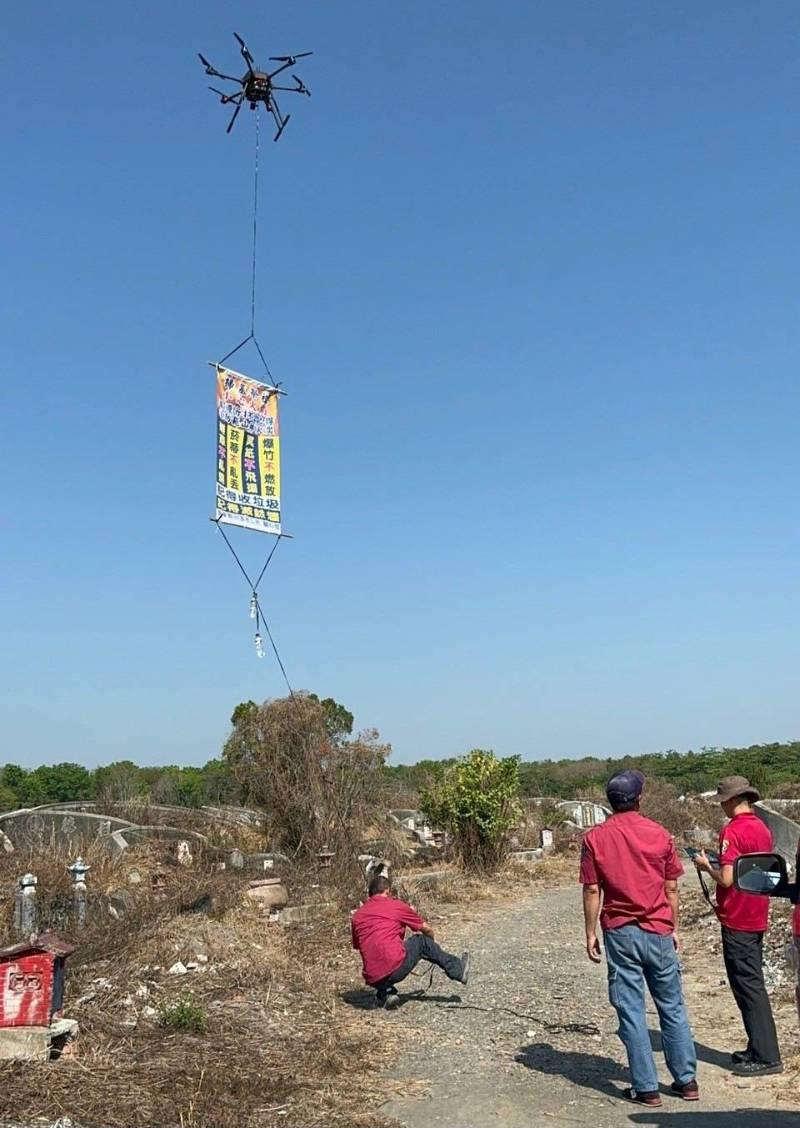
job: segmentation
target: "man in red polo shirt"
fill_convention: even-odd
[[[424,959],[442,968],[450,979],[467,984],[469,969],[469,953],[465,951],[460,958],[445,951],[435,942],[432,928],[405,902],[391,896],[391,881],[386,877],[378,874],[369,884],[369,898],[351,917],[352,945],[362,956],[364,981],[375,988],[378,1000],[391,1010],[401,1001],[394,985],[408,976],[420,960]],[[412,934],[404,939],[407,928]]]
[[[798,1016],[800,1020],[800,902],[794,906],[792,921],[793,940],[792,957],[792,962],[795,978],[795,994],[798,1011]],[[800,881],[800,841],[799,839],[796,858],[795,873],[795,879]]]
[[[761,796],[744,776],[731,776],[720,781],[716,796],[729,820],[720,832],[719,867],[714,867],[702,850],[695,858],[697,868],[709,874],[716,883],[716,912],[721,924],[723,954],[727,975],[736,1003],[740,1010],[748,1040],[746,1049],[732,1054],[734,1072],[747,1076],[781,1073],[783,1069],[773,1016],[763,977],[763,939],[768,926],[769,898],[738,891],[734,885],[734,863],[739,856],[750,853],[771,853],[773,849],[772,833],[752,808]]]
[[[673,1078],[672,1092],[686,1100],[697,1100],[696,1054],[683,999],[677,949],[678,905],[677,879],[684,872],[667,829],[638,813],[645,777],[638,771],[620,771],[608,781],[606,792],[613,815],[584,836],[580,872],[582,886],[587,954],[592,961],[600,963],[601,951],[597,933],[598,917],[603,931],[608,966],[609,996],[619,1018],[619,1035],[627,1052],[632,1084],[625,1094],[629,1099],[652,1108],[662,1105],[647,1023],[645,984],[657,1007],[666,1064]]]

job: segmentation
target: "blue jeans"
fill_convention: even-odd
[[[644,931],[636,925],[628,925],[605,932],[609,985],[609,996],[619,1018],[618,1034],[626,1049],[633,1088],[639,1092],[658,1091],[658,1078],[646,1019],[645,983],[658,1010],[663,1048],[667,1066],[674,1080],[682,1084],[694,1079],[696,1074],[696,1053],[683,999],[679,963],[672,935],[662,935]]]

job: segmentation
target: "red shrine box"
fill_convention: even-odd
[[[29,1026],[49,1026],[54,1014],[61,1011],[63,1004],[65,958],[76,949],[53,933],[46,933],[31,941],[0,950],[0,1027]]]

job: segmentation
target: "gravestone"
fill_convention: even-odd
[[[113,830],[128,829],[132,824],[125,820],[73,810],[57,810],[39,809],[35,810],[20,810],[0,815],[0,831],[10,842],[15,850],[40,846],[50,843],[68,851],[81,845],[109,836]]]

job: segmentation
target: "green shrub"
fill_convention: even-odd
[[[435,773],[429,785],[421,792],[421,806],[432,826],[441,828],[450,835],[457,857],[465,869],[476,871],[496,869],[508,853],[510,833],[521,819],[519,767],[519,756],[499,760],[492,752],[476,749],[463,758]]]
[[[205,1008],[189,996],[184,996],[171,1004],[165,1004],[160,1008],[159,1015],[162,1024],[172,1029],[200,1033],[205,1032],[207,1024],[207,1016]]]

